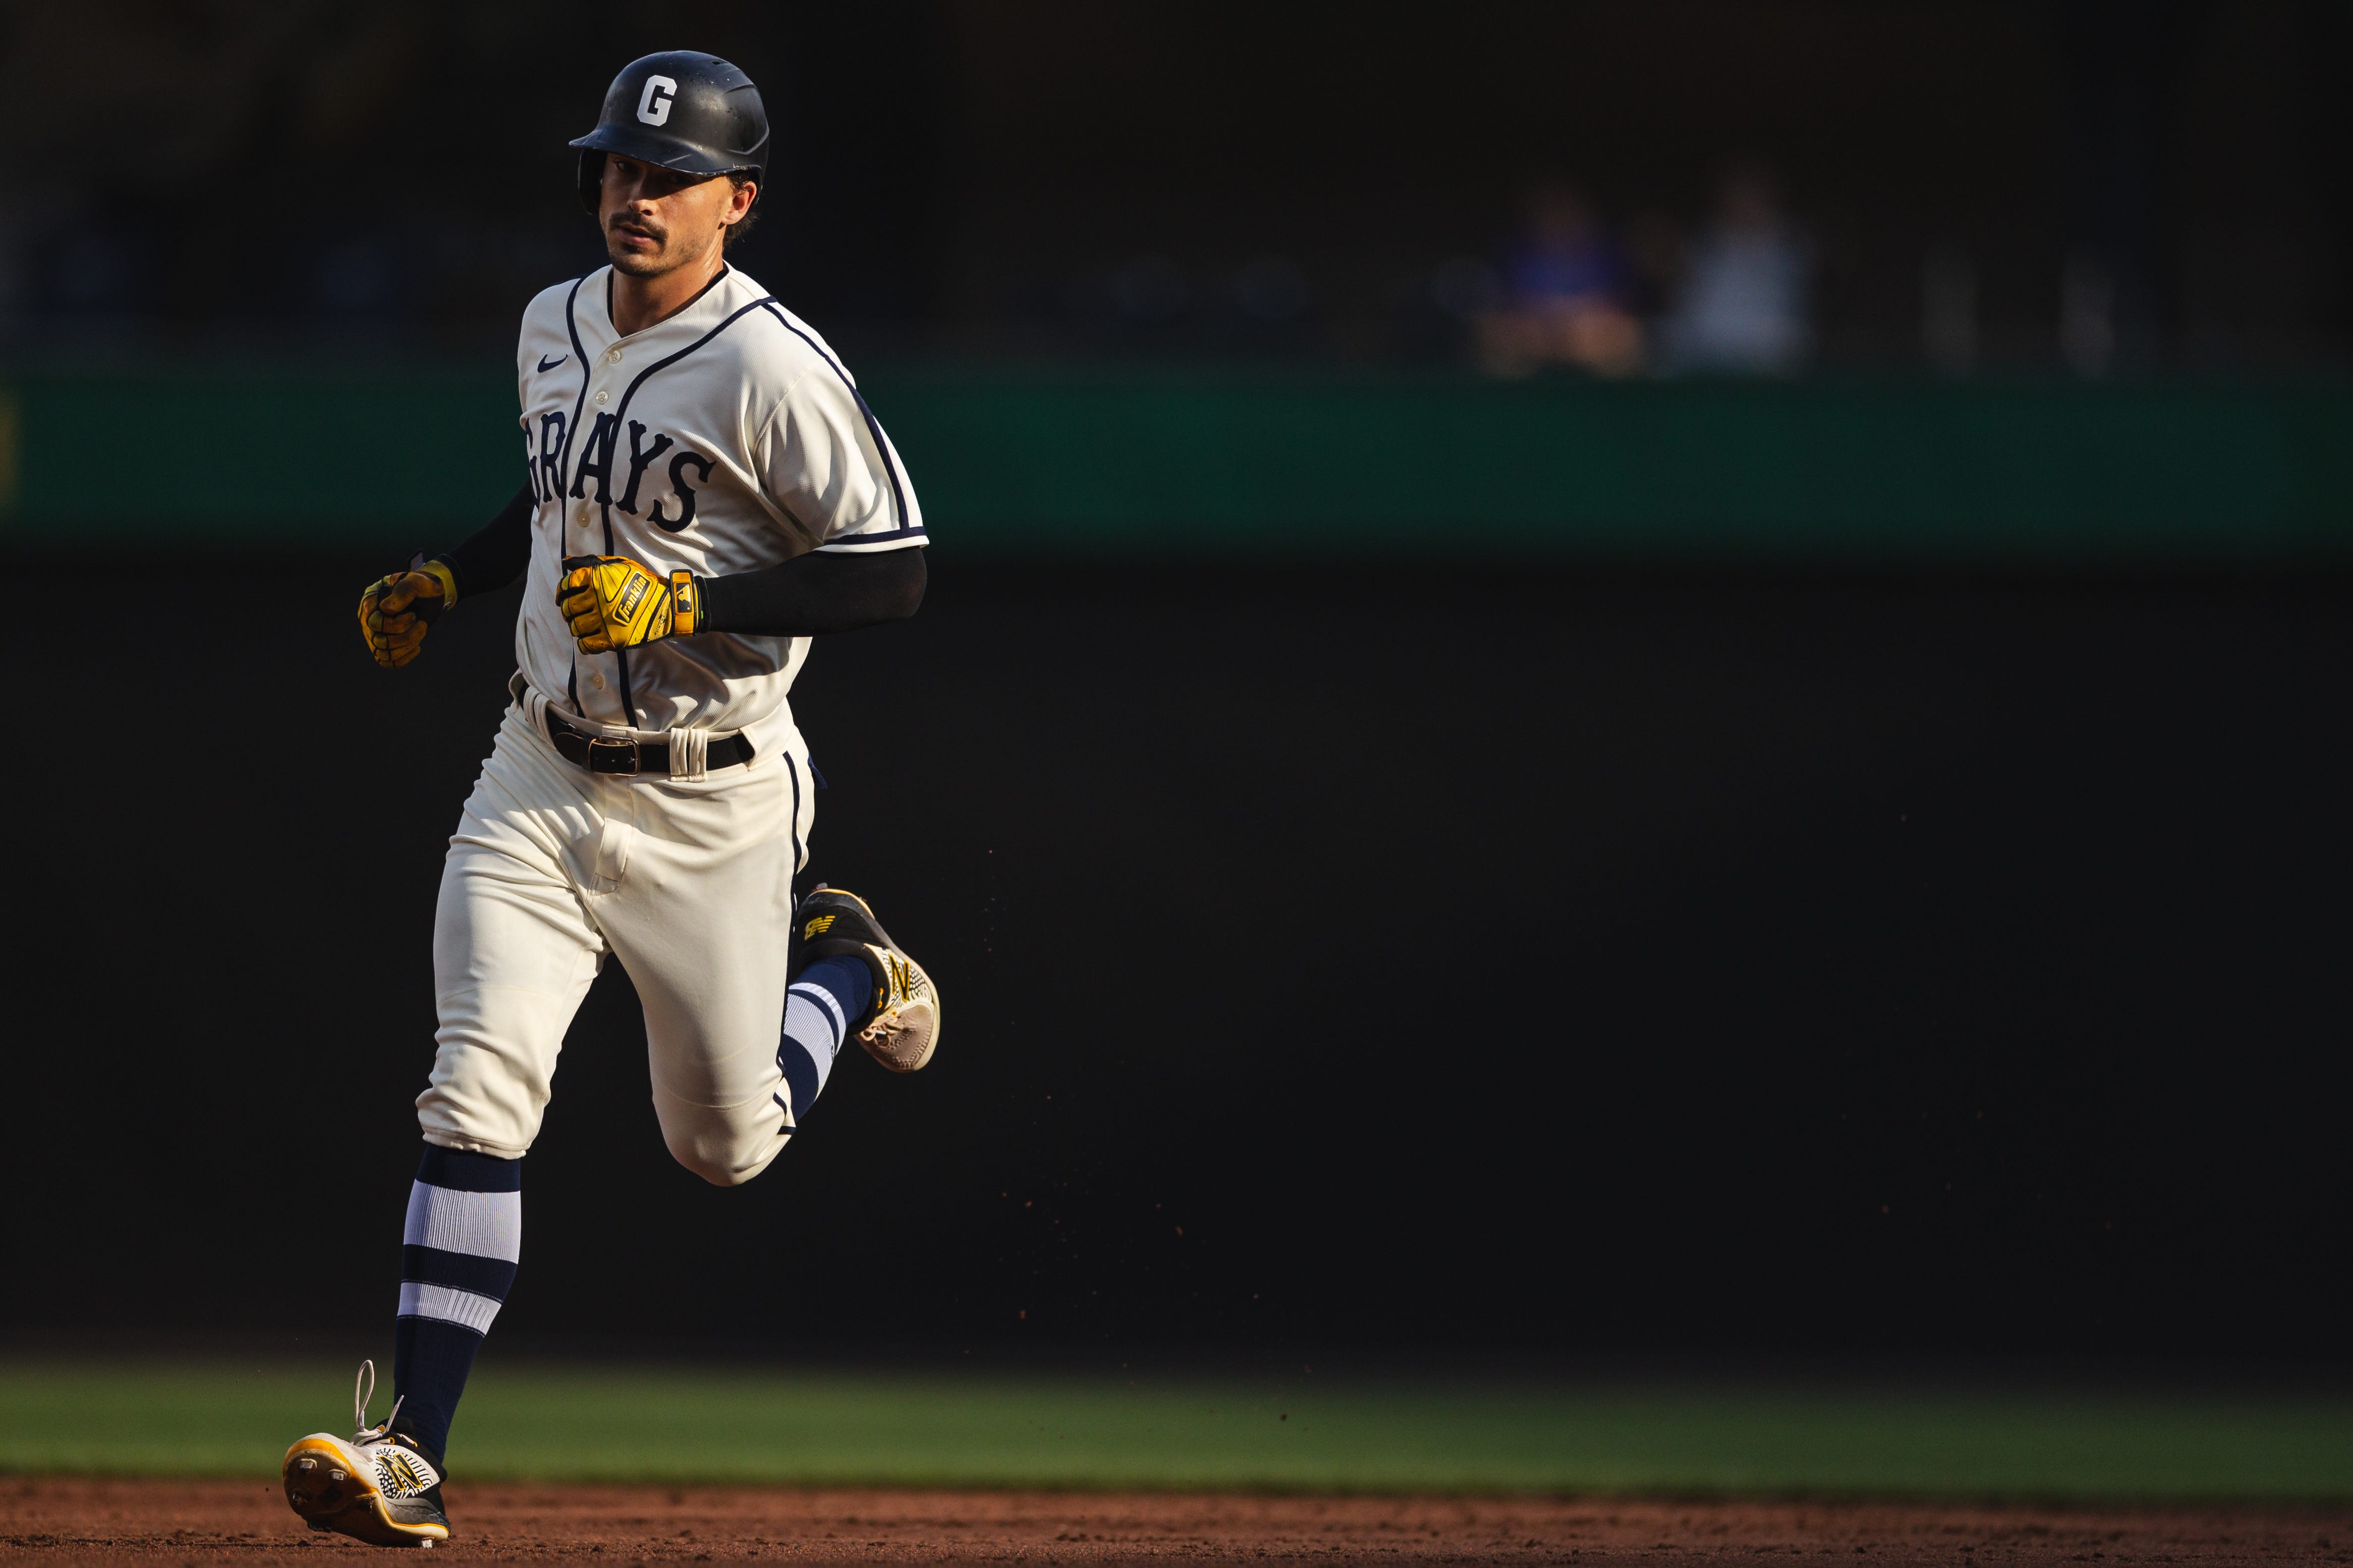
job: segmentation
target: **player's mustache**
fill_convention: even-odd
[[[666,230],[659,225],[628,213],[616,213],[608,221],[608,229],[617,232],[627,230],[640,234],[659,243],[666,240]]]

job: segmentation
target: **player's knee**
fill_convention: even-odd
[[[683,1150],[673,1145],[671,1152],[677,1163],[712,1184],[724,1188],[746,1184],[766,1168],[774,1155],[746,1159],[717,1157],[700,1150]]]
[[[445,1146],[511,1158],[523,1154],[537,1135],[549,1097],[547,1064],[553,1062],[563,1025],[513,1005],[515,987],[455,989],[438,999],[442,1023],[437,1032],[437,1054],[427,1088],[415,1102],[426,1138]]]
[[[729,1118],[691,1119],[691,1125],[675,1126],[666,1117],[664,1130],[666,1147],[680,1164],[712,1185],[728,1187],[744,1184],[764,1171],[786,1144],[775,1131],[731,1126]]]

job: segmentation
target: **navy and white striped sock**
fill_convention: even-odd
[[[522,1162],[427,1145],[412,1190],[405,1226],[395,1360],[395,1390],[401,1399],[399,1428],[438,1457],[446,1452],[447,1433],[478,1349],[514,1280],[520,1254]]]
[[[810,965],[788,988],[778,1059],[792,1101],[786,1109],[797,1127],[821,1090],[848,1033],[849,1022],[860,1015],[872,1001],[872,975],[862,958],[845,955],[827,958]]]

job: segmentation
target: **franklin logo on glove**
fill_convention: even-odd
[[[601,654],[675,636],[691,636],[696,631],[691,574],[674,572],[667,584],[637,561],[618,556],[576,556],[565,559],[565,574],[556,586],[559,608],[582,653]]]

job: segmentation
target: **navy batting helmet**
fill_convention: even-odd
[[[670,51],[644,57],[625,67],[609,87],[595,130],[568,144],[581,150],[578,175],[579,194],[588,212],[597,213],[605,155],[613,153],[680,173],[707,177],[742,174],[763,184],[769,142],[768,120],[757,88],[741,69],[716,56],[692,51]]]

